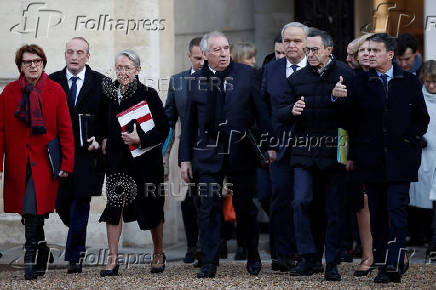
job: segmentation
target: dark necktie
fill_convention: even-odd
[[[72,102],[73,106],[75,106],[77,94],[77,81],[78,77],[74,76],[69,79],[72,80],[72,84],[70,90],[70,91],[72,98]]]
[[[382,81],[384,88],[387,93],[388,90],[388,86],[387,79],[388,75],[386,74],[381,74],[380,77]]]
[[[296,72],[299,67],[298,65],[292,64],[291,67],[294,73],[295,72]]]

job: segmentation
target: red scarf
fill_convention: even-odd
[[[42,134],[46,133],[45,121],[43,115],[42,108],[41,91],[45,83],[49,77],[44,71],[42,74],[35,87],[26,81],[24,74],[21,74],[19,80],[19,85],[22,92],[22,97],[20,102],[15,113],[15,116],[26,124],[27,127],[31,128],[33,134]]]

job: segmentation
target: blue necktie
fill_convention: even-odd
[[[291,67],[294,73],[295,72],[296,72],[299,67],[298,65],[292,64]]]
[[[386,74],[381,74],[380,77],[382,81],[384,88],[387,93],[388,90],[388,86],[387,79],[388,75]]]
[[[72,98],[72,102],[73,106],[75,106],[77,94],[77,81],[78,77],[74,76],[69,79],[72,80],[72,84],[70,90],[70,91]]]

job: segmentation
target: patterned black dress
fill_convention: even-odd
[[[108,98],[107,127],[107,143],[106,147],[107,157],[107,169],[106,189],[107,203],[99,221],[115,225],[118,224],[122,214],[124,222],[131,222],[136,220],[141,230],[147,230],[152,229],[159,225],[164,219],[163,209],[165,197],[165,192],[160,190],[164,176],[161,146],[167,136],[169,129],[168,121],[161,101],[157,93],[153,88],[147,87],[136,79],[129,86],[125,93],[120,94],[118,81],[113,83],[108,80],[103,80],[103,90]],[[146,133],[136,126],[141,142],[140,148],[155,147],[139,156],[133,158],[128,146],[124,144],[121,138],[122,129],[118,121],[117,114],[124,111],[141,102],[146,101],[151,112],[155,127]]]

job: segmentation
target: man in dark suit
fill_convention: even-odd
[[[290,148],[285,144],[278,144],[277,160],[270,166],[272,186],[272,190],[270,223],[273,240],[272,251],[272,270],[288,271],[294,266],[295,262],[293,259],[296,253],[293,220],[293,216],[291,204],[293,199],[292,186],[293,174],[290,165]],[[264,71],[261,90],[264,97],[267,102],[272,104],[272,123],[277,142],[286,142],[291,136],[292,124],[279,122],[277,116],[274,112],[278,107],[281,102],[288,78],[295,72],[303,68],[307,65],[307,58],[304,52],[306,44],[306,36],[308,28],[299,22],[293,22],[284,26],[282,30],[283,48],[286,56],[270,63],[265,66]]]
[[[189,80],[194,72],[198,71],[203,67],[204,61],[204,56],[200,49],[200,45],[201,37],[196,37],[190,41],[187,55],[192,65],[190,69],[177,74],[171,77],[169,85],[168,94],[165,106],[165,111],[168,118],[170,126],[173,130],[174,140],[173,147],[175,143],[179,149],[177,154],[180,156],[179,138],[180,134],[179,130],[180,126],[175,127],[178,121],[183,124],[184,120],[186,103],[188,96],[188,87],[190,84]],[[181,203],[181,208],[187,243],[187,251],[183,261],[186,263],[193,263],[195,259],[195,254],[197,250],[198,234],[197,211],[191,191],[187,191],[184,199]],[[170,181],[174,188],[186,189],[179,186],[180,171],[177,176],[171,176],[175,179]],[[184,193],[174,192],[178,196]],[[168,166],[177,166],[177,164],[170,164]],[[168,151],[171,150],[169,146]]]
[[[407,270],[409,261],[405,254],[407,225],[407,207],[409,203],[409,189],[411,181],[416,181],[421,157],[422,136],[426,133],[429,120],[420,82],[412,73],[404,71],[393,61],[396,51],[396,40],[387,34],[379,33],[369,38],[370,57],[370,70],[366,73],[359,74],[350,82],[338,82],[332,93],[334,102],[347,108],[347,124],[349,124],[350,146],[349,159],[354,161],[353,179],[365,184],[371,215],[371,226],[374,237],[375,253],[375,263],[379,265],[379,272],[373,281],[377,283],[400,282],[402,274]]]
[[[342,280],[337,268],[340,261],[340,222],[344,189],[345,169],[343,165],[337,162],[338,130],[343,124],[337,109],[331,101],[331,91],[340,75],[347,79],[352,77],[352,70],[344,63],[336,60],[331,54],[333,47],[333,40],[326,32],[315,29],[311,29],[307,37],[307,41],[305,50],[309,65],[288,78],[288,85],[283,99],[275,113],[278,120],[283,123],[294,122],[293,137],[291,145],[291,166],[294,170],[294,197],[293,204],[295,232],[298,254],[302,257],[295,269],[291,270],[291,276],[308,276],[316,272],[314,265],[319,252],[311,228],[316,219],[326,220],[325,255],[326,264],[325,275],[325,280],[336,281]],[[325,216],[317,214],[315,219],[312,212],[312,202],[317,194],[324,200]]]
[[[105,111],[104,106],[105,101],[102,92],[101,83],[103,75],[93,70],[86,64],[89,59],[89,44],[83,37],[75,37],[66,44],[65,56],[66,64],[65,68],[50,75],[51,79],[59,83],[65,91],[72,121],[73,131],[75,142],[75,157],[74,172],[64,181],[60,185],[56,208],[62,220],[69,228],[66,244],[65,259],[69,264],[67,273],[82,273],[82,262],[85,254],[86,232],[89,215],[91,196],[100,195],[105,174],[98,172],[96,166],[101,142],[104,135],[103,128]],[[91,137],[87,139],[83,135],[86,126]],[[83,124],[79,125],[79,116],[89,115],[82,119]]]
[[[270,130],[270,121],[265,102],[260,93],[259,88],[254,81],[256,76],[253,69],[246,65],[231,62],[228,39],[221,33],[216,31],[204,35],[200,44],[206,60],[203,69],[194,73],[195,81],[188,94],[188,100],[181,140],[181,159],[182,177],[188,183],[193,177],[193,168],[198,176],[198,193],[200,197],[199,217],[200,233],[200,244],[202,255],[202,266],[196,277],[202,278],[215,276],[219,253],[222,217],[222,205],[221,192],[224,178],[227,177],[227,186],[233,193],[233,202],[238,223],[245,232],[243,236],[247,247],[247,272],[256,276],[262,268],[258,248],[259,232],[257,222],[257,209],[252,199],[255,192],[255,177],[256,159],[255,150],[246,136],[249,128],[256,124],[265,134]],[[268,151],[271,161],[275,156],[274,151]]]

